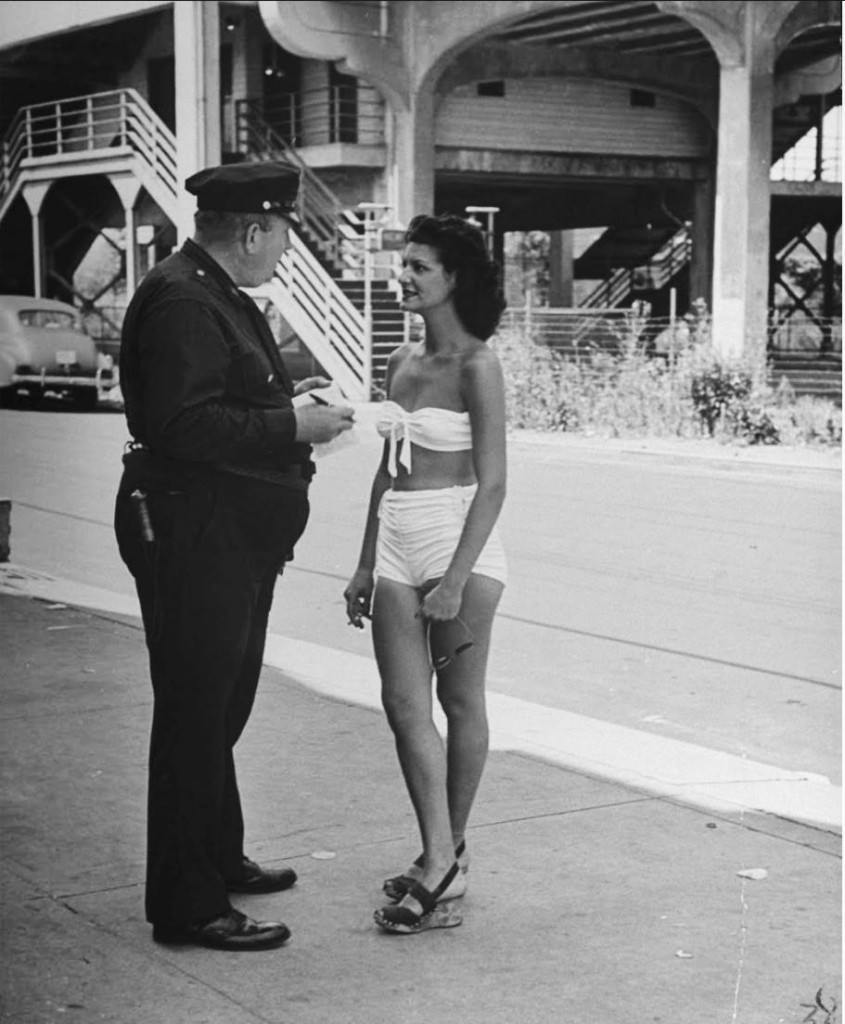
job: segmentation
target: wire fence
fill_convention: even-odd
[[[525,306],[506,309],[499,329],[517,329],[525,336],[570,358],[577,359],[602,352],[613,356],[634,347],[649,355],[666,356],[698,344],[711,344],[711,317],[705,312],[671,318],[640,315],[636,310],[620,308],[590,309]],[[842,355],[842,318],[813,316],[799,311],[787,315],[785,311],[775,309],[770,312],[766,348],[772,354],[817,355]]]

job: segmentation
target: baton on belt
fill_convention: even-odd
[[[137,488],[129,495],[135,506],[139,521],[142,539],[148,543],[154,542],[155,536],[147,504],[147,494]]]

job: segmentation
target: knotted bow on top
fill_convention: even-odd
[[[389,442],[388,469],[390,476],[395,478],[398,474],[397,453],[399,462],[409,474],[412,469],[412,460],[410,434],[410,420],[412,415],[396,403],[391,401],[385,401],[382,406],[382,415],[376,423],[376,428],[380,436],[387,438]],[[399,440],[404,440],[400,455],[398,452]]]
[[[408,411],[390,399],[382,404],[376,427],[379,435],[389,440],[388,473],[395,478],[398,474],[398,464],[402,465],[407,472],[411,473],[412,461],[411,444],[435,451],[458,451],[472,449],[472,431],[468,412],[430,406]],[[400,454],[397,450],[400,440],[404,441]]]

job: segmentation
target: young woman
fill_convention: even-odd
[[[375,911],[375,922],[387,932],[406,934],[462,923],[455,900],[466,892],[468,863],[464,835],[489,748],[484,687],[492,620],[506,581],[506,561],[496,528],[506,489],[506,442],[503,380],[498,358],[485,343],[495,329],[504,308],[497,265],[489,259],[481,232],[462,218],[417,216],[407,229],[401,278],[403,309],[419,314],[425,323],[425,341],[405,344],[390,356],[387,371],[387,399],[381,407],[377,430],[385,439],[384,453],[374,480],[358,568],[344,593],[350,623],[361,628],[363,617],[372,617],[374,649],[382,683],[382,702],[395,739],[400,765],[419,824],[423,851],[407,870],[383,883],[392,904]],[[445,748],[432,719],[431,674],[436,674],[436,693],[449,725]]]

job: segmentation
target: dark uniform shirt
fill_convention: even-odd
[[[244,475],[287,486],[304,487],[312,471],[311,446],[295,442],[296,421],[292,406],[293,386],[268,325],[253,299],[237,287],[222,267],[190,239],[179,250],[147,273],[128,307],[123,328],[120,362],[121,383],[128,426],[134,441],[173,467],[171,460]]]

